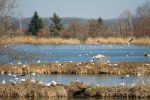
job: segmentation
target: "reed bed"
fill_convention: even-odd
[[[33,73],[44,74],[107,74],[120,75],[124,75],[128,74],[133,75],[150,75],[150,62],[146,63],[142,62],[131,62],[121,63],[111,64],[96,62],[98,63],[84,62],[80,63],[72,62],[62,62],[64,63],[58,62],[60,63],[51,63],[43,64],[45,63],[31,64],[22,65],[20,64],[12,64],[14,65],[6,64],[1,64],[0,67],[0,72],[9,73],[27,74]]]
[[[71,39],[55,38],[49,38],[43,37],[27,36],[16,36],[11,38],[9,37],[1,38],[0,40],[0,44],[13,44],[11,43],[18,44],[81,44],[82,42],[80,40],[76,39]],[[106,38],[88,38],[85,42],[85,44],[98,44],[96,43],[101,44],[127,44],[127,42],[131,39],[130,37],[123,39],[125,38],[115,37],[110,37]],[[150,43],[150,38],[133,38],[133,42],[132,40],[131,44],[140,44],[149,45]]]
[[[56,97],[94,97],[98,97],[102,98],[103,97],[124,98],[150,98],[150,85],[148,84],[145,85],[141,84],[132,87],[130,86],[102,86],[88,85],[80,82],[74,81],[67,85],[58,84],[54,86],[47,86],[44,84],[36,82],[32,82],[29,80],[27,80],[27,81],[16,84],[0,84],[0,97],[38,97],[49,97],[47,98]]]

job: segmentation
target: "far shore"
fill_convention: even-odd
[[[28,36],[15,36],[11,37],[1,37],[0,40],[0,44],[129,44],[128,41],[132,39],[133,38],[133,41],[130,42],[130,44],[134,44],[146,45],[150,45],[150,38],[139,38],[130,37],[123,39],[125,38],[117,37],[112,37],[104,38],[100,37],[96,38],[88,38],[87,40],[83,41],[81,41],[77,39],[72,39],[56,38],[48,38],[44,37]]]
[[[119,75],[135,75],[139,76],[144,75],[150,75],[150,62],[132,62],[112,63],[98,62],[94,63],[90,62],[80,62],[82,63],[74,62],[58,62],[54,63],[46,63],[28,64],[1,64],[0,67],[0,72],[6,74],[10,73],[23,74],[29,74],[33,73],[40,74],[81,74],[79,75],[86,74],[102,74]]]

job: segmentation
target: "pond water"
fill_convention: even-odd
[[[149,84],[150,82],[150,77],[148,76],[139,76],[141,77],[135,76],[130,76],[126,75],[124,76],[108,75],[58,75],[60,74],[56,75],[40,75],[42,74],[31,75],[29,74],[25,76],[16,75],[14,78],[14,75],[10,75],[4,74],[5,75],[0,75],[0,82],[2,82],[2,80],[5,80],[5,82],[10,83],[12,82],[9,80],[14,80],[15,77],[20,78],[17,80],[25,79],[29,79],[42,82],[45,83],[49,83],[54,80],[55,81],[58,83],[63,84],[68,84],[72,81],[78,80],[78,81],[88,84],[96,85],[99,84],[97,85],[108,86],[114,86],[123,85],[120,83],[124,83],[124,85],[130,86],[134,84],[134,85],[143,83],[145,84]]]
[[[55,61],[66,62],[71,61],[78,62],[91,61],[93,56],[100,54],[107,56],[107,60],[111,61],[112,62],[136,62],[140,61],[145,62],[150,62],[150,57],[145,57],[143,56],[145,52],[150,52],[150,46],[138,45],[41,45],[23,44],[18,44],[16,45],[9,45],[6,51],[1,51],[0,54],[0,63],[19,63],[17,62],[26,63],[35,63],[38,61],[40,61],[44,63],[51,62],[57,62]]]

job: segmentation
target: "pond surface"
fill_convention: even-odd
[[[5,75],[0,75],[0,82],[2,82],[2,80],[5,80],[5,82],[10,83],[12,82],[9,80],[14,80],[15,77],[20,78],[17,80],[25,79],[29,79],[42,82],[45,83],[49,83],[54,80],[55,81],[58,83],[63,84],[68,84],[72,81],[78,80],[78,81],[88,84],[96,85],[99,84],[97,85],[108,86],[116,86],[121,85],[122,81],[124,84],[125,85],[130,86],[134,84],[134,85],[143,83],[145,84],[149,84],[150,82],[150,77],[148,76],[139,76],[141,77],[135,76],[125,76],[127,75],[123,76],[109,75],[58,75],[60,74],[56,75],[40,75],[42,74],[32,75],[29,74],[25,76],[16,75],[14,78],[14,75],[10,75],[4,74]]]
[[[37,61],[43,62],[43,63],[60,61],[61,62],[66,62],[71,61],[78,62],[91,61],[93,56],[100,54],[107,56],[107,60],[108,60],[111,62],[142,62],[150,62],[150,57],[145,57],[143,56],[145,52],[150,52],[150,46],[138,45],[41,45],[23,44],[20,44],[16,45],[9,45],[6,49],[6,50],[0,52],[0,63],[19,63],[17,62],[26,63],[37,63]]]

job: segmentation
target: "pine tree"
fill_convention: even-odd
[[[49,27],[51,34],[52,37],[59,37],[60,35],[60,33],[63,29],[63,25],[62,18],[61,18],[55,13],[54,12],[53,17],[50,18],[51,22],[51,23]]]
[[[39,18],[39,16],[37,12],[34,12],[34,14],[30,22],[28,27],[28,31],[32,33],[32,35],[37,35],[37,33],[39,30],[39,29],[43,28],[42,20],[43,19]]]

